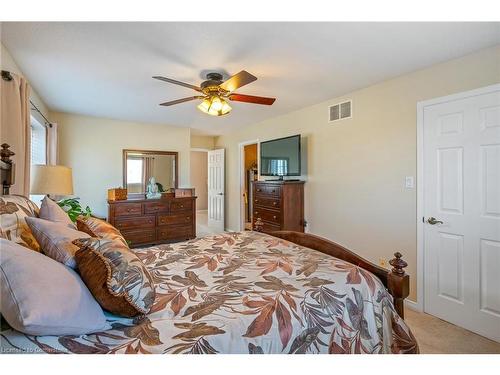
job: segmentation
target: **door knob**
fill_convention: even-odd
[[[443,222],[434,218],[435,217],[431,217],[429,218],[428,218],[427,222],[432,225],[441,224],[443,224]]]
[[[225,194],[222,193],[218,193],[218,195],[220,195],[221,196]]]

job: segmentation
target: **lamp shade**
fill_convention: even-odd
[[[33,165],[31,172],[31,180],[30,193],[43,195],[47,194],[58,195],[73,195],[72,169],[68,167],[56,165]]]

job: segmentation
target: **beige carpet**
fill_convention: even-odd
[[[491,353],[500,354],[500,343],[495,342],[457,326],[430,315],[413,311],[409,309],[405,309],[405,320],[411,329],[418,342],[421,354],[472,354]]]
[[[219,232],[214,230],[208,226],[208,212],[205,210],[198,210],[196,214],[196,236],[198,237],[202,237],[212,235],[219,233]]]

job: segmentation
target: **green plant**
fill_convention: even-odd
[[[162,184],[158,182],[156,182],[157,188],[158,186],[158,191],[161,192],[165,192],[164,188]]]
[[[85,216],[87,217],[91,215],[91,209],[87,206],[83,209],[79,201],[80,198],[77,197],[73,198],[69,198],[58,201],[57,203],[68,215],[73,222],[76,222],[77,216]]]

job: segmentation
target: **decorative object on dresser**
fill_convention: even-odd
[[[192,239],[196,237],[196,196],[179,198],[173,197],[163,197],[160,199],[131,199],[120,201],[108,201],[108,221],[120,231],[131,247],[154,244],[182,241]]]
[[[275,231],[286,230],[300,232],[304,232],[305,223],[304,218],[304,181],[285,181],[256,181],[252,182],[253,196],[253,223],[252,227],[261,226],[262,231],[267,233]]]
[[[108,200],[113,200],[111,201],[118,200],[126,200],[128,192],[126,188],[124,188],[118,187],[120,188],[116,188],[108,189]]]
[[[174,193],[175,195],[175,197],[190,197],[195,196],[195,188],[176,188]]]

